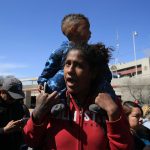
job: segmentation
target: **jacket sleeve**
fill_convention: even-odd
[[[30,117],[30,118],[27,122],[23,129],[23,133],[25,142],[27,144],[31,147],[35,147],[35,148],[40,146],[41,142],[42,140],[43,142],[43,136],[45,135],[47,126],[47,124],[45,121],[43,124],[39,125],[34,124],[33,119],[32,121],[32,117]]]
[[[121,110],[121,116],[118,120],[111,122],[110,122],[106,120],[107,131],[107,135],[109,140],[109,145],[111,150],[134,150],[134,143],[132,134],[130,133],[130,129],[128,121],[122,109]]]
[[[62,48],[58,49],[52,52],[50,56],[47,60],[45,64],[45,66],[41,74],[38,78],[38,84],[42,84],[43,85],[45,81],[46,83],[48,79],[54,76],[55,73],[60,69],[61,63],[61,57],[62,53],[61,49]]]
[[[64,43],[60,46],[61,47],[57,49],[52,52],[50,56],[47,60],[45,64],[45,66],[40,76],[39,76],[37,81],[39,85],[40,84],[43,85],[45,81],[46,83],[47,81],[47,80],[53,77],[62,67],[62,60],[64,56],[64,55],[67,51],[68,47],[70,47],[70,46],[69,42],[62,42]]]

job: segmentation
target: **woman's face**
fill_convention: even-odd
[[[6,91],[2,90],[1,92],[0,90],[0,96],[3,101],[8,104],[10,104],[14,101]]]
[[[65,62],[64,69],[64,77],[66,84],[67,90],[72,94],[86,94],[84,93],[89,92],[90,86],[91,85],[92,73],[90,70],[89,64],[84,60],[80,51],[78,50],[71,50],[68,54]]]
[[[134,107],[133,109],[132,107],[132,111],[128,117],[130,126],[133,130],[134,129],[140,124],[140,118],[142,117],[142,113],[140,109],[138,107]]]

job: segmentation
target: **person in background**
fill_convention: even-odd
[[[3,83],[4,77],[2,76],[0,76],[0,89]]]
[[[22,84],[20,80],[14,77],[7,77],[5,78],[4,79],[2,85],[0,89],[0,149],[3,150],[16,150],[27,149],[27,147],[24,143],[22,132],[22,129],[25,124],[27,120],[23,119],[25,115],[25,114],[24,110],[20,101],[24,99],[24,93],[22,90]]]
[[[38,78],[39,91],[43,90],[44,88],[44,84],[46,81],[46,87],[45,89],[47,93],[51,93],[51,92],[55,91],[59,92],[60,95],[62,95],[62,99],[63,101],[64,92],[66,87],[65,86],[64,76],[63,69],[64,59],[69,48],[76,44],[87,44],[87,43],[91,36],[90,25],[88,18],[86,17],[82,14],[67,14],[63,19],[61,25],[61,29],[63,33],[68,39],[68,41],[64,42],[63,43],[58,49],[53,51],[48,59],[45,64],[45,68],[43,70],[41,74]],[[105,73],[103,82],[101,83],[99,87],[100,91],[105,91],[109,93],[115,101],[115,93],[110,84],[112,77],[112,76],[111,72],[108,66],[108,64],[106,64],[105,69]],[[60,110],[64,108],[64,105],[58,105],[51,110],[55,112],[55,111]],[[97,108],[97,107],[93,109],[93,111],[99,108]],[[65,103],[64,101],[61,103]]]
[[[25,116],[24,114],[24,118],[29,118],[30,116],[30,112],[28,107],[24,104],[24,100],[22,99],[21,98],[20,103],[21,103],[24,110]]]
[[[150,114],[150,105],[148,104],[144,104],[142,107],[143,112],[143,116],[145,119],[147,115]]]
[[[142,126],[138,132],[140,136],[146,145],[150,145],[150,105],[148,104],[144,104],[142,107],[143,113],[143,117]]]
[[[31,147],[37,148],[37,147],[41,150],[49,150],[53,149],[62,150],[75,150],[79,149],[86,150],[105,150],[109,149],[114,150],[133,150],[133,140],[130,131],[128,122],[126,118],[119,100],[114,101],[108,93],[102,93],[96,94],[96,90],[99,86],[100,80],[103,80],[105,70],[104,66],[105,67],[109,60],[110,56],[109,49],[104,48],[102,49],[96,48],[90,45],[86,46],[80,45],[76,45],[69,49],[65,59],[64,68],[64,78],[66,86],[66,92],[65,98],[67,102],[67,107],[56,115],[50,113],[52,107],[59,99],[59,95],[57,91],[55,91],[50,94],[42,92],[37,98],[38,105],[35,108],[30,118],[24,128],[24,135],[26,143]],[[105,113],[98,113],[96,114],[89,111],[89,106],[94,103],[95,103],[102,108]],[[95,99],[95,94],[97,95]]]
[[[150,129],[150,105],[149,104],[145,104],[142,106],[143,114],[143,125],[149,129]],[[149,142],[150,140],[150,134],[149,136]]]
[[[150,147],[146,145],[142,139],[141,132],[143,132],[142,135],[145,133],[146,136],[146,132],[143,130],[145,130],[143,126],[142,127],[142,122],[141,118],[143,117],[143,111],[141,107],[141,105],[140,107],[137,103],[130,101],[125,101],[123,104],[123,108],[126,115],[128,119],[130,125],[130,129],[132,134],[134,138],[135,146],[135,150],[143,150],[149,148],[150,148]]]

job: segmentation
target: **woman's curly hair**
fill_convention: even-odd
[[[101,63],[104,64],[106,64],[104,63],[108,64],[111,57],[112,56],[111,53],[113,50],[113,49],[109,47],[110,48],[106,47],[105,46],[103,43],[98,43],[94,44],[90,44],[89,47],[91,49],[96,52],[92,53],[95,55],[97,55],[97,58],[98,60],[101,59]]]
[[[100,43],[95,43],[97,44],[83,44],[78,45],[76,44],[72,45],[72,46],[68,51],[67,55],[69,52],[69,51],[74,50],[78,50],[80,51],[82,56],[87,63],[89,64],[90,68],[90,69],[95,75],[94,74],[95,78],[93,79],[93,83],[95,84],[101,82],[104,78],[105,73],[108,69],[108,63],[111,57],[111,51],[114,50],[110,48],[106,48],[104,44]]]

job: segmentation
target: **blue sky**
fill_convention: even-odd
[[[115,57],[118,62],[122,63],[134,60],[133,44],[132,37],[132,32],[137,31],[139,35],[135,37],[136,53],[137,59],[150,56],[150,1],[148,0],[0,0],[0,75],[14,75],[20,78],[31,77],[35,77],[39,76],[43,69],[47,58],[50,56],[51,51],[59,47],[62,42],[66,40],[65,36],[62,34],[60,26],[62,18],[67,14],[72,13],[82,13],[89,18],[91,25],[91,29],[92,35],[90,41],[91,43],[102,41],[106,46],[110,46],[117,49],[113,53],[113,58],[111,64],[115,62]],[[116,44],[119,44],[119,48],[116,48]]]

